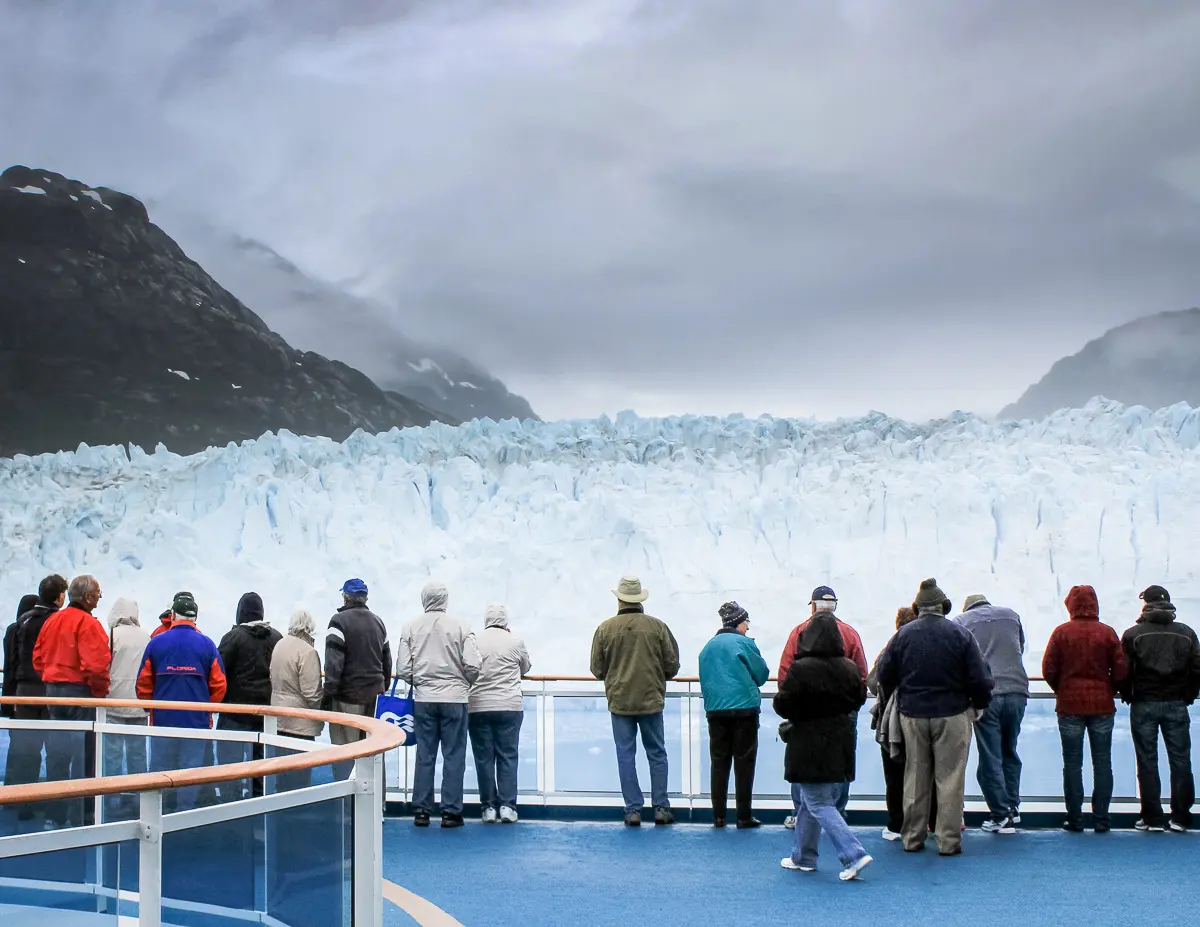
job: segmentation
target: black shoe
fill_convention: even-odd
[[[761,827],[761,821],[755,818],[751,817],[746,819],[739,819],[736,825],[737,829],[756,829]]]
[[[628,827],[641,827],[641,816],[640,812],[629,812],[624,815],[624,825]]]
[[[726,824],[726,818],[722,816],[718,817],[715,816],[713,820],[713,828],[725,828]]]
[[[430,816],[428,812],[419,811],[414,813],[413,824],[418,827],[430,827]]]
[[[1062,825],[1062,830],[1071,833],[1081,833],[1084,831],[1084,827],[1080,824],[1075,823],[1068,821]]]
[[[1097,822],[1094,826],[1094,833],[1099,834],[1104,834],[1109,833],[1110,829],[1109,823],[1105,822]]]
[[[464,826],[464,820],[462,814],[448,813],[442,813],[441,822],[440,826],[443,828],[457,828]]]

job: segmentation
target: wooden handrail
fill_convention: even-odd
[[[375,755],[402,745],[406,737],[398,727],[373,718],[314,710],[268,706],[229,705],[219,702],[219,713],[282,717],[327,722],[366,731],[367,737],[355,743],[321,748],[287,756],[200,768],[9,786],[0,786],[0,805],[63,799],[76,799],[104,795],[196,786],[305,770]],[[85,699],[26,697],[0,697],[0,704],[35,706],[66,706],[92,708],[134,708],[194,711],[210,711],[218,708],[218,703],[209,703],[112,699]],[[130,735],[152,736],[152,728],[130,727]]]

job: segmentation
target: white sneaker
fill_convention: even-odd
[[[1021,825],[1021,815],[1018,813],[1014,813],[1010,815],[1011,822],[1015,825]]]
[[[890,841],[896,841],[902,839],[902,834],[891,830],[887,827],[885,827],[882,832],[883,839]]]
[[[783,826],[787,829],[794,829],[796,822],[796,815],[790,815],[785,818]]]
[[[502,806],[499,813],[499,818],[502,823],[509,824],[516,823],[518,820],[518,815],[515,809],[509,806]]]
[[[492,807],[487,807],[482,814],[482,822],[485,824],[493,824],[497,823],[499,819],[496,810]]]
[[[998,821],[990,819],[984,821],[980,829],[987,833],[1008,834],[1016,834],[1016,829],[1011,818],[1007,816]]]
[[[783,869],[806,872],[815,872],[817,867],[799,865],[789,856],[781,859],[780,864]]]
[[[1139,819],[1135,824],[1135,829],[1142,832],[1160,833],[1164,832],[1165,828],[1162,824],[1157,824],[1151,825],[1146,823],[1143,819]]]
[[[865,855],[849,866],[839,874],[840,881],[848,881],[857,879],[862,870],[873,861],[871,855]]]
[[[1174,821],[1169,821],[1169,830],[1174,833],[1188,833],[1188,827]]]

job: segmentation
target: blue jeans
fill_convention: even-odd
[[[481,809],[492,808],[498,810],[503,806],[515,808],[517,803],[519,736],[524,714],[520,711],[484,711],[469,713],[469,732],[478,780]]]
[[[1162,824],[1164,820],[1161,798],[1161,786],[1158,768],[1158,733],[1160,729],[1167,753],[1171,784],[1171,820],[1189,828],[1192,822],[1191,807],[1196,797],[1191,764],[1190,721],[1187,706],[1183,701],[1166,702],[1134,702],[1130,708],[1130,724],[1135,753],[1141,803],[1141,818],[1148,824]]]
[[[668,763],[665,741],[663,712],[643,715],[624,715],[612,714],[611,718],[619,775],[626,813],[640,812],[644,804],[644,796],[638,779],[636,767],[636,743],[639,729],[649,765],[651,778],[651,798],[654,809],[666,809],[670,807],[667,790],[668,772]]]
[[[979,753],[977,779],[994,821],[1016,813],[1020,803],[1020,780],[1022,764],[1017,752],[1017,743],[1028,699],[1025,694],[1006,694],[992,697],[989,707],[973,726]]]
[[[1063,758],[1063,785],[1068,824],[1082,827],[1082,810],[1084,791],[1082,771],[1083,759],[1083,738],[1086,730],[1090,746],[1093,772],[1092,812],[1095,825],[1109,824],[1109,810],[1113,789],[1113,777],[1111,755],[1114,715],[1068,716],[1062,715],[1058,719]]]
[[[438,703],[415,701],[414,706],[414,731],[417,741],[413,789],[413,812],[431,813],[434,805],[434,780],[438,748],[440,743],[443,757],[441,792],[441,811],[443,815],[452,814],[461,815],[463,808],[463,792],[468,734],[468,706],[464,703]]]
[[[210,742],[206,740],[189,739],[161,736],[151,738],[150,772],[159,772],[171,770],[204,768],[209,765],[210,749]],[[180,811],[189,810],[196,807],[200,790],[198,786],[178,788],[176,795],[175,810]]]
[[[816,867],[818,856],[818,841],[823,828],[827,832],[844,867],[867,855],[865,851],[836,807],[837,799],[844,790],[845,783],[831,783],[809,784],[792,783],[791,792],[797,812],[792,859],[798,865]]]

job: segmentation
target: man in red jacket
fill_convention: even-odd
[[[69,605],[48,618],[39,633],[33,654],[33,665],[46,687],[47,696],[53,698],[106,698],[110,687],[109,673],[111,658],[108,634],[92,613],[101,599],[100,583],[91,575],[81,575],[72,580],[67,591]],[[47,736],[47,781],[59,781],[90,776],[94,770],[95,736],[77,731],[54,732]],[[92,810],[90,801],[58,804],[48,812],[47,829],[66,825],[75,819],[88,823]],[[94,721],[95,709],[66,705],[49,707],[50,719],[58,721]]]
[[[1090,745],[1094,778],[1092,800],[1093,823],[1096,834],[1109,832],[1109,809],[1113,788],[1111,749],[1115,710],[1114,695],[1128,674],[1127,659],[1114,629],[1100,622],[1097,596],[1092,586],[1075,586],[1064,600],[1071,619],[1053,631],[1046,648],[1042,666],[1043,677],[1057,695],[1056,709],[1062,746],[1064,793],[1068,816],[1062,829],[1073,832],[1083,831],[1083,738],[1086,731]]]
[[[793,629],[788,638],[782,653],[777,676],[778,684],[782,685],[795,658],[800,636],[815,615],[819,613],[829,614],[834,618],[842,638],[846,657],[856,663],[861,673],[864,685],[869,671],[861,638],[855,629],[837,617],[835,613],[838,603],[834,590],[828,586],[821,586],[814,590],[810,602],[811,610],[810,617]],[[838,812],[844,817],[849,797],[849,784],[845,783],[836,804]],[[795,824],[795,814],[785,818],[785,827],[792,828]]]

